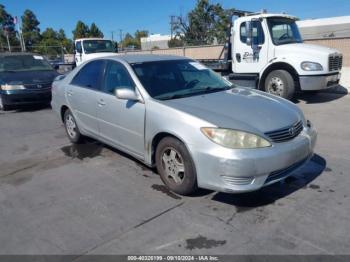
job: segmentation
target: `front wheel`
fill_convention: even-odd
[[[269,73],[265,80],[265,91],[271,94],[276,95],[282,97],[286,99],[290,99],[294,96],[295,90],[295,84],[292,75],[288,72],[284,70],[276,70]]]
[[[157,147],[156,152],[156,164],[158,172],[162,180],[167,187],[172,191],[178,194],[183,195],[189,195],[193,193],[197,190],[197,185],[196,172],[195,167],[190,154],[184,144],[180,141],[172,137],[167,137],[162,139]]]
[[[11,108],[9,106],[4,104],[3,101],[3,100],[0,94],[0,110],[5,111],[9,110]]]

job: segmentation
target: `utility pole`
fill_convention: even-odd
[[[171,15],[170,18],[170,22],[171,36],[171,40],[173,37],[173,35],[174,31],[173,33],[174,29],[174,26],[176,21],[176,17],[175,15]]]
[[[122,48],[123,33],[123,30],[121,29],[119,29],[120,42],[119,45],[121,48],[122,50],[123,46]]]
[[[114,35],[115,31],[111,31],[111,39],[114,43]]]

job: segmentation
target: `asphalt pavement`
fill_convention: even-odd
[[[93,254],[323,254],[334,255],[350,253],[350,228],[349,224],[350,210],[350,96],[339,94],[305,94],[295,100],[316,127],[319,133],[315,156],[306,166],[292,177],[254,193],[235,195],[202,190],[194,196],[184,197],[173,194],[165,188],[156,172],[131,157],[93,140],[89,140],[86,144],[74,146],[69,143],[60,119],[48,108],[37,107],[0,113],[0,254],[72,254],[76,255]]]

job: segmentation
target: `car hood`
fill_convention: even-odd
[[[300,110],[292,103],[284,99],[247,88],[236,87],[231,90],[201,95],[185,98],[161,101],[163,104],[206,121],[216,126],[224,128],[229,128],[254,132],[263,133],[292,125],[298,121],[302,120],[303,116]]]
[[[301,43],[295,43],[291,44],[288,44],[276,46],[276,56],[294,53],[300,56],[313,57],[324,56],[328,57],[330,54],[339,53],[339,51],[335,49],[318,45],[309,44]]]
[[[12,72],[1,72],[0,75],[0,80],[2,84],[20,84],[25,85],[41,83],[46,83],[53,82],[54,78],[59,74],[57,72],[53,70],[48,70],[50,71],[34,71]]]

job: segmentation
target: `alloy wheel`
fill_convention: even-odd
[[[71,138],[75,138],[77,134],[76,129],[76,124],[74,119],[72,115],[70,114],[69,113],[66,117],[66,129],[68,134]]]
[[[165,172],[166,176],[166,177],[169,181],[178,185],[182,183],[185,177],[185,168],[183,159],[180,153],[173,148],[172,147],[168,147],[163,150],[162,157],[162,166]]]

